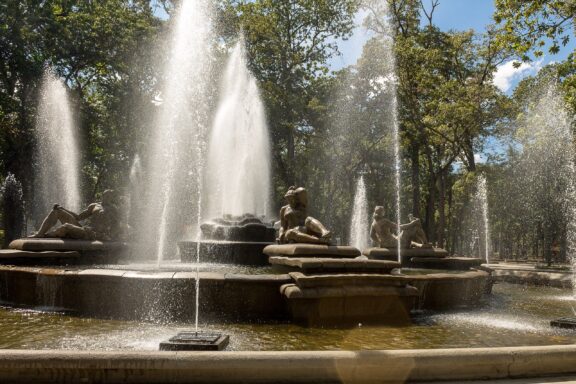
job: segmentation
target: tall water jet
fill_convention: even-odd
[[[368,248],[369,244],[369,219],[367,195],[363,175],[358,179],[354,200],[350,231],[350,241],[351,245],[361,250]]]
[[[394,31],[392,15],[387,1],[382,1],[380,4],[385,15],[380,26],[382,28],[381,33],[385,48],[383,51],[384,61],[388,63],[390,70],[387,78],[383,80],[389,88],[389,92],[391,108],[390,121],[392,129],[393,140],[394,162],[395,207],[396,213],[397,233],[400,234],[401,217],[401,176],[402,172],[399,123],[398,114],[398,99],[397,95],[398,79],[396,69],[396,59],[394,51],[395,29]],[[397,243],[398,262],[402,262],[401,253],[401,244],[399,239]]]
[[[140,158],[138,154],[136,154],[132,163],[129,174],[128,202],[126,216],[130,225],[133,226],[136,224],[135,221],[137,218],[137,214],[141,209],[139,195],[142,191],[143,172]]]
[[[484,259],[487,264],[489,264],[490,245],[490,235],[489,214],[489,210],[487,196],[487,181],[484,175],[480,175],[477,180],[476,192],[475,197],[476,203],[481,216],[481,220],[483,236],[482,235],[483,241]],[[480,250],[482,248],[479,243]]]
[[[166,257],[175,255],[177,240],[183,237],[189,226],[193,227],[199,224],[205,129],[208,110],[208,86],[210,77],[211,57],[212,27],[210,2],[206,0],[188,0],[181,3],[173,13],[171,36],[168,46],[167,61],[163,70],[161,102],[155,118],[149,147],[142,159],[148,172],[144,180],[146,193],[143,212],[138,224],[139,243],[147,253],[151,250],[159,263]]]
[[[551,261],[552,248],[557,244],[575,269],[576,265],[576,174],[574,152],[574,139],[572,129],[573,118],[568,111],[564,99],[553,81],[547,86],[537,89],[529,101],[526,110],[518,119],[517,139],[520,147],[520,153],[514,165],[507,193],[513,198],[523,222],[538,227],[538,236],[542,239],[541,248],[545,256]]]
[[[266,216],[269,212],[269,200],[271,184],[271,156],[270,141],[264,108],[256,80],[249,70],[244,45],[244,39],[241,37],[233,49],[226,67],[221,89],[221,98],[210,136],[206,168],[206,183],[205,192],[210,198],[204,215],[210,219],[228,214],[238,216],[248,213],[258,216]]]
[[[58,203],[70,210],[77,211],[80,207],[81,203],[79,181],[79,174],[80,164],[77,137],[77,128],[75,124],[66,87],[52,72],[45,71],[40,92],[40,100],[35,129],[37,148],[35,159],[37,173],[35,182],[36,186],[37,215],[44,215],[54,203]]]

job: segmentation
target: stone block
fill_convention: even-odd
[[[302,288],[328,287],[333,286],[339,287],[346,286],[404,286],[409,283],[405,276],[374,274],[339,274],[317,275],[305,275],[299,272],[291,272],[289,274],[299,287]]]
[[[361,255],[361,252],[357,248],[350,246],[334,246],[310,244],[292,243],[294,244],[275,244],[267,246],[263,251],[265,255],[272,256],[317,257],[346,258],[353,258]]]
[[[472,268],[481,266],[482,260],[478,258],[454,257],[445,257],[441,258],[431,257],[412,257],[409,263],[410,267],[415,268],[443,269],[448,270],[468,270]]]
[[[403,259],[405,258],[409,259],[414,257],[418,257],[422,258],[426,257],[441,258],[448,256],[448,251],[441,248],[410,248],[410,249],[401,249],[401,255]],[[398,260],[398,250],[395,248],[367,248],[361,253],[371,259],[384,260]]]
[[[311,326],[344,326],[359,323],[407,323],[411,320],[409,314],[415,303],[419,293],[416,288],[408,286],[404,287],[384,286],[348,286],[303,288],[293,284],[287,284],[281,287],[281,294],[287,298],[293,321]]]
[[[40,252],[26,251],[14,249],[2,249],[0,252],[0,260],[7,260],[21,258],[28,258],[32,259],[37,258],[39,259],[44,258],[76,258],[80,256],[79,252],[73,251],[67,251],[63,252],[55,251],[42,251]]]
[[[307,274],[328,273],[376,273],[389,274],[395,268],[399,268],[401,263],[385,260],[342,259],[336,258],[306,258],[278,256],[273,256],[269,258],[269,264],[280,266],[294,270],[300,270]]]
[[[120,250],[126,248],[127,244],[119,242],[107,242],[70,239],[46,238],[22,238],[13,241],[9,244],[9,248],[12,249],[26,251],[103,251]]]

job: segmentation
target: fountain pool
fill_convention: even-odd
[[[228,350],[347,350],[370,349],[410,349],[554,345],[571,344],[576,343],[576,336],[573,332],[549,328],[549,319],[570,315],[576,303],[567,289],[532,287],[503,283],[494,285],[493,293],[479,308],[438,312],[432,311],[421,311],[416,313],[410,326],[358,326],[345,329],[327,328],[309,328],[282,322],[260,323],[202,323],[202,329],[221,332],[231,335]],[[23,349],[119,350],[157,350],[159,342],[183,330],[190,329],[192,324],[178,322],[156,323],[152,322],[108,320],[78,317],[35,309],[19,309],[0,307],[0,327],[4,330],[0,336],[0,348]],[[540,305],[543,301],[548,302],[546,306]]]

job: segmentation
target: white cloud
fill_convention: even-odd
[[[514,67],[515,61],[512,60],[498,66],[494,74],[493,84],[497,86],[501,90],[505,92],[509,91],[512,87],[514,85],[522,79],[528,76],[536,74],[542,67],[543,59],[532,63],[523,63],[517,68]]]

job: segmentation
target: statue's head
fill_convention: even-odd
[[[379,220],[384,218],[385,211],[383,206],[376,206],[374,210],[373,217],[375,220]]]
[[[287,204],[293,205],[293,204],[295,200],[295,192],[296,188],[295,186],[291,186],[288,190],[284,196],[285,200],[289,203]]]
[[[294,191],[295,199],[297,203],[303,206],[307,206],[308,201],[307,198],[307,192],[305,188],[301,187],[299,187]]]

